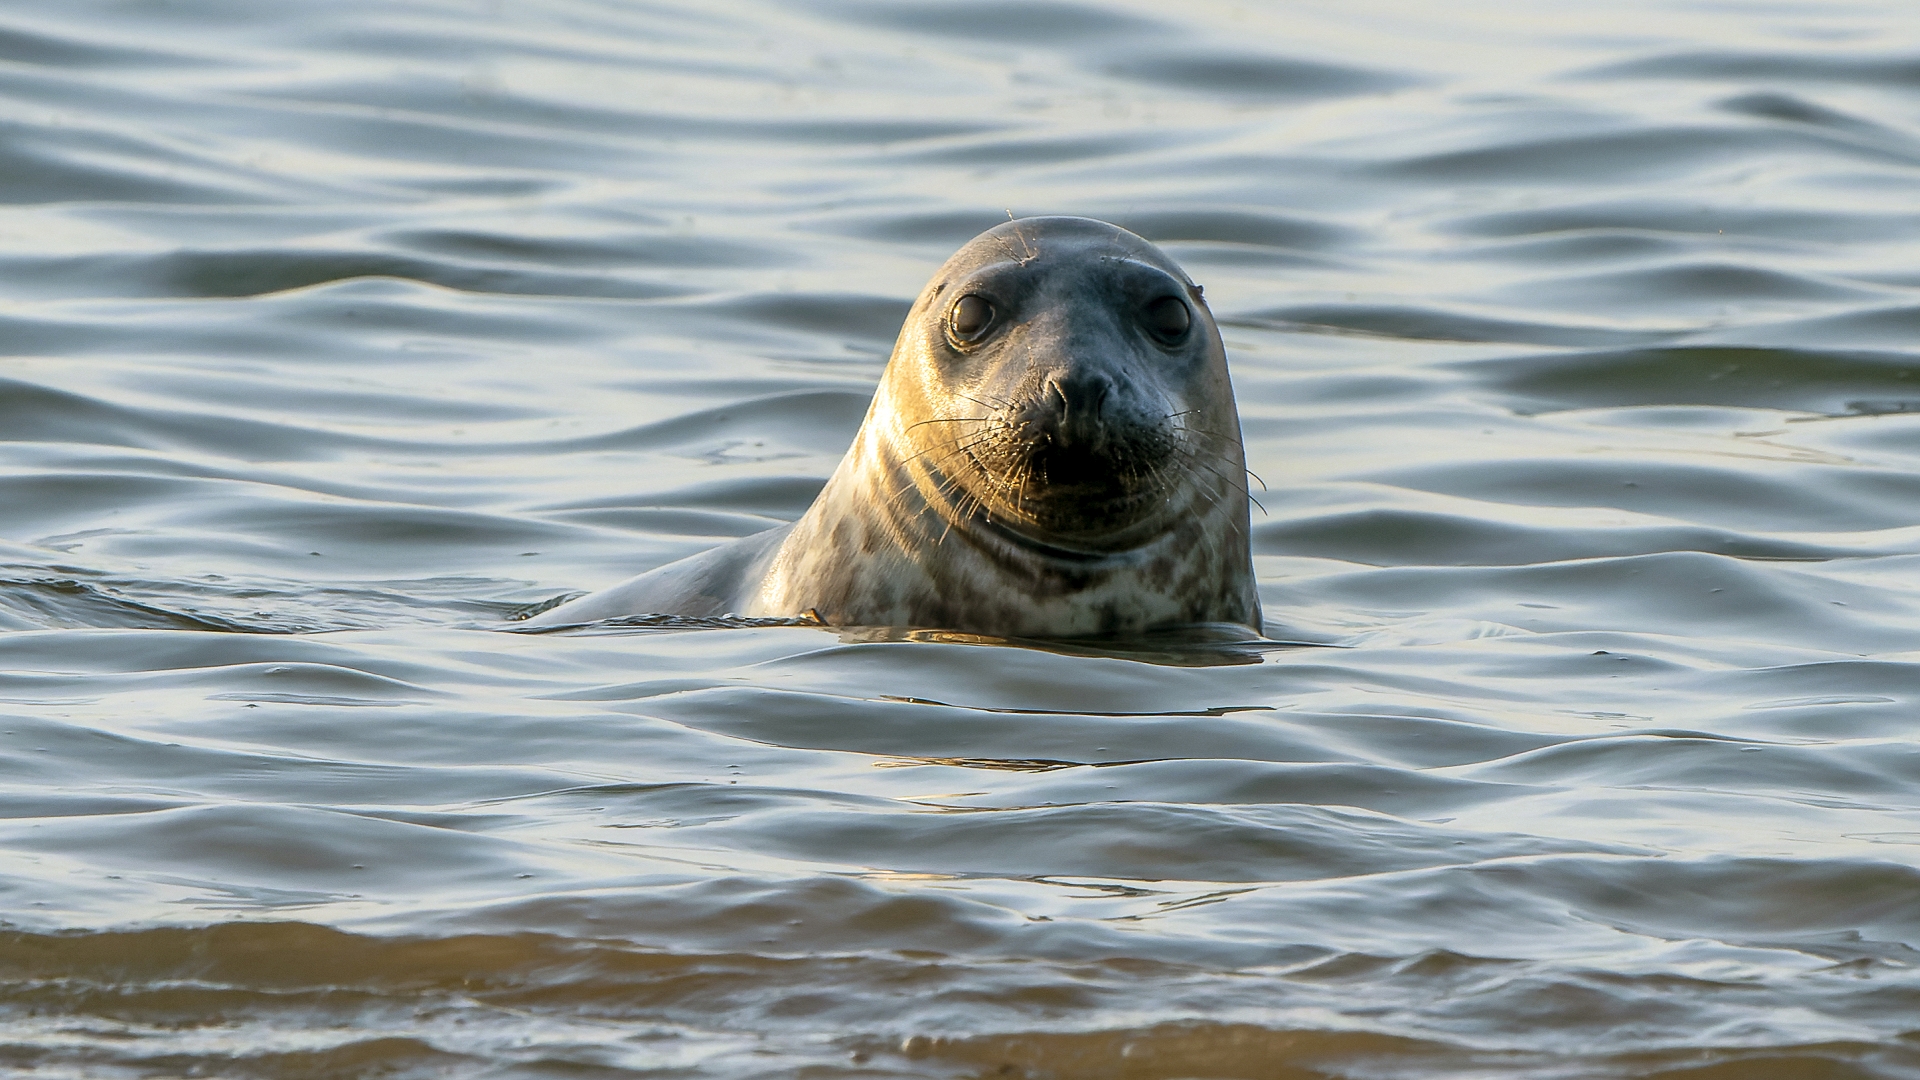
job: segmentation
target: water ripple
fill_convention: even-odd
[[[1154,6],[1123,0],[455,5],[432,0],[247,10],[218,0],[141,7],[92,1],[0,16],[0,890],[0,1057],[52,1074],[886,1076],[1325,1076],[1913,1076],[1920,904],[1920,649],[1920,437],[1916,65],[1896,4],[1536,10],[1491,0],[1427,14],[1404,5]],[[633,619],[522,634],[511,616],[800,515],[847,447],[912,297],[956,244],[1028,212],[1100,215],[1161,243],[1194,274],[1225,330],[1255,483],[1254,543],[1268,636],[1206,628],[1131,642],[1021,642],[922,628],[824,628],[801,620]]]

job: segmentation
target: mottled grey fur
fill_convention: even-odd
[[[1222,340],[1197,286],[1156,246],[1122,229],[1087,218],[1010,220],[969,242],[937,272],[908,315],[866,419],[847,455],[810,509],[793,524],[733,542],[541,613],[532,624],[567,624],[633,614],[804,616],[811,612],[828,624],[938,628],[1008,636],[1078,637],[1205,623],[1235,623],[1258,630],[1261,616],[1251,568],[1243,450]],[[991,302],[997,319],[976,341],[955,340],[948,321],[956,301],[971,294]],[[1191,329],[1176,343],[1150,332],[1149,309],[1176,296],[1191,312]]]

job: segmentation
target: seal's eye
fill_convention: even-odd
[[[1186,304],[1176,297],[1168,296],[1150,303],[1144,311],[1144,323],[1150,333],[1165,344],[1177,344],[1186,338],[1191,325],[1191,314]]]
[[[955,302],[949,314],[948,324],[951,335],[958,342],[971,342],[983,335],[994,322],[995,310],[989,302],[980,296],[969,294]]]

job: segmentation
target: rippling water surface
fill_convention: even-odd
[[[1920,19],[1908,3],[1305,3],[350,1],[319,5],[77,0],[0,12],[0,1066],[52,1076],[1797,1077],[1920,1077]],[[848,445],[910,298],[953,247],[1011,212],[1099,215],[1157,240],[1203,283],[1225,327],[1257,485],[1256,558],[1271,638],[1316,644],[1232,650],[1150,641],[1108,650],[788,626],[623,626],[516,634],[503,617],[796,517]]]

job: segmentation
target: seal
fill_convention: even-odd
[[[1195,624],[1229,623],[1259,631],[1261,614],[1251,566],[1243,444],[1222,339],[1197,285],[1155,245],[1114,225],[1079,217],[1042,217],[1005,222],[968,242],[939,269],[912,307],[855,442],[809,509],[795,523],[726,544],[535,615],[530,625],[574,624],[628,615],[811,617],[829,625],[933,628],[1000,636],[1068,638],[1122,635]]]

